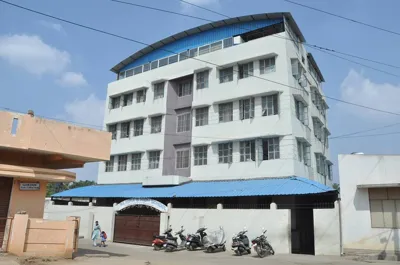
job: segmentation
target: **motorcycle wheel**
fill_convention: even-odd
[[[238,250],[235,250],[235,252],[237,256],[241,256],[241,252],[238,248]]]
[[[212,253],[213,251],[214,250],[210,247],[208,247],[206,251],[208,252],[206,253]]]
[[[275,253],[271,245],[269,244],[267,244],[266,248],[267,252],[271,255],[274,255]]]
[[[158,251],[161,250],[161,246],[157,245],[154,245],[154,249],[153,247],[154,251]]]
[[[225,244],[222,249],[223,251],[227,251],[226,250]]]
[[[169,246],[167,246],[165,252],[172,252],[173,250],[173,248]]]
[[[256,251],[258,255],[260,258],[264,258],[266,254],[266,251],[264,250],[259,246],[257,246],[256,249]]]
[[[249,254],[251,254],[251,249],[248,249],[247,252]]]

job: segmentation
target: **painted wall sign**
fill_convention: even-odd
[[[40,183],[20,183],[20,190],[23,191],[35,191],[40,190]]]
[[[168,207],[162,203],[158,201],[150,199],[128,199],[124,201],[123,201],[116,206],[116,211],[120,211],[126,208],[137,206],[140,207],[142,206],[156,209],[161,212],[166,212],[168,211]]]

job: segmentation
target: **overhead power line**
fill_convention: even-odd
[[[323,10],[313,7],[303,4],[294,1],[288,0],[283,0],[283,1],[296,5],[309,9],[326,14],[332,16],[358,24],[378,30],[392,34],[400,36],[400,33],[387,29],[377,26],[370,24],[357,20],[340,15],[336,14]]]
[[[107,35],[122,39],[136,43],[148,46],[149,44],[136,40],[116,34],[88,26],[68,20],[51,15],[38,11],[31,9],[15,4],[2,0],[0,2],[19,8],[24,10],[44,16],[73,25],[93,31],[101,33]],[[382,110],[371,107],[358,104],[354,103],[328,96],[323,96],[326,98],[347,104],[367,109],[379,112],[393,115],[400,116],[400,113],[391,112],[391,111]],[[294,87],[284,84],[271,80],[257,76],[251,75],[253,77],[284,86],[298,90],[299,88]],[[214,65],[219,67],[219,65],[196,58],[189,58]],[[173,52],[161,48],[160,49],[168,52],[173,54],[177,53]]]

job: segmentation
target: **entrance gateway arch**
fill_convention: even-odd
[[[151,245],[154,236],[159,235],[160,225],[160,213],[166,212],[168,211],[168,207],[159,201],[151,199],[137,199],[133,198],[122,201],[115,208],[116,211],[114,229],[114,242],[131,244],[146,245]]]

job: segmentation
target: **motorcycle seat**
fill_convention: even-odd
[[[166,239],[173,240],[177,240],[179,238],[177,237],[169,237]]]

